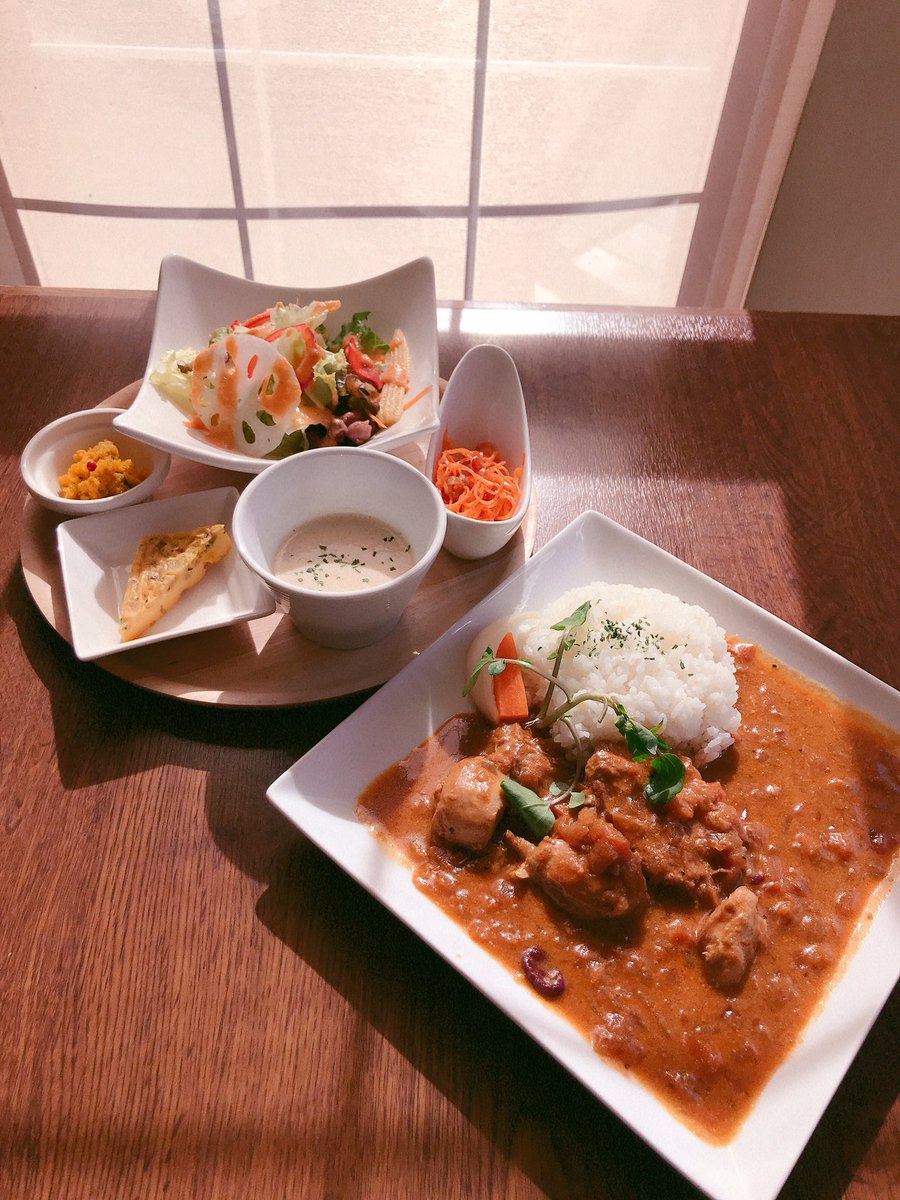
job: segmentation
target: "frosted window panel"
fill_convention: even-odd
[[[472,67],[450,62],[395,61],[388,72],[377,59],[323,55],[229,53],[228,63],[245,202],[250,206],[417,205],[465,204],[467,200],[473,94]]]
[[[624,212],[511,219],[485,217],[479,222],[477,271],[473,298],[477,301],[667,306],[675,304],[697,212],[695,205],[686,204]]]
[[[516,203],[548,204],[696,193],[702,190],[720,114],[721,98],[705,72],[679,68],[618,70],[595,66],[515,63],[491,67],[487,81],[480,198],[483,204]]]
[[[0,12],[0,32],[4,43],[13,43],[21,47],[49,45],[78,47],[91,46],[131,46],[211,49],[211,38],[207,6],[194,0],[156,0],[151,4],[114,4],[94,0],[5,0]]]
[[[369,218],[357,220],[311,220],[249,221],[249,230],[255,277],[260,280],[306,287],[335,285],[368,278],[394,268],[417,257],[426,256],[434,260],[438,298],[458,298],[463,294],[466,245],[466,223],[464,219]]]
[[[467,254],[475,248],[473,300],[607,304],[674,304],[749,0],[575,0],[561,7],[510,0],[440,0],[424,5],[405,0],[385,10],[357,0],[306,6],[274,0],[163,0],[146,8],[64,0],[1,0],[0,5],[0,157],[42,284],[152,289],[161,256],[175,251],[239,275],[251,267],[256,278],[317,286],[364,278],[424,254],[434,259],[440,299],[464,296]],[[499,216],[491,208],[613,205],[639,203],[620,212]],[[489,13],[483,119],[474,109],[479,11]],[[214,25],[221,30],[235,128],[226,130],[213,44]],[[57,202],[65,208],[118,205],[117,217],[31,212],[20,200]],[[479,205],[468,222],[474,134]],[[242,193],[235,194],[228,149],[236,152]],[[382,209],[376,218],[341,214],[347,209]],[[234,217],[198,219],[205,209],[225,210]],[[241,251],[239,229],[249,237],[250,260]],[[185,220],[170,219],[167,209],[183,210]],[[292,211],[317,209],[315,219]]]
[[[543,5],[525,5],[519,0],[491,0],[490,56],[499,60],[525,60],[549,62],[694,67],[712,71],[727,82],[747,6],[747,0],[626,0],[573,0],[550,7]]]
[[[513,0],[493,0],[491,13],[481,189],[481,203],[564,203],[697,193],[702,190],[745,14],[747,0],[630,0],[580,0],[554,8],[552,20],[543,6],[525,7]]]
[[[156,290],[161,259],[167,254],[178,253],[232,274],[243,275],[241,251],[237,223],[232,220],[182,220],[111,218],[24,211],[21,218],[42,284],[46,286]]]
[[[0,155],[13,195],[70,202],[148,206],[217,206],[234,204],[214,61],[211,52],[98,47],[35,46],[20,54],[7,43],[0,50]]]
[[[250,4],[243,0],[219,0],[225,44],[230,49],[300,50],[334,55],[339,49],[344,59],[361,54],[368,56],[429,56],[439,58],[471,58],[475,52],[478,0],[438,0],[424,4],[413,0],[387,5],[375,5],[365,0],[311,4],[283,4],[273,0]],[[373,71],[391,71],[391,65],[387,62],[373,67]]]

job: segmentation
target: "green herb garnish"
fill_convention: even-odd
[[[555,822],[555,818],[550,805],[532,790],[511,779],[504,779],[501,783],[501,788],[510,806],[521,818],[530,831],[540,840],[551,832]]]
[[[481,671],[486,669],[491,676],[496,676],[502,673],[509,662],[534,671],[538,670],[528,660],[507,658],[496,658],[491,647],[488,645],[465,683],[462,696],[467,696],[474,686]]]
[[[553,663],[552,677],[546,692],[538,716],[539,721],[545,721],[551,703],[559,671],[561,666],[563,654],[572,648],[575,642],[575,635],[572,631],[584,625],[591,606],[591,601],[586,601],[572,613],[550,628],[562,634],[556,648],[548,657]]]
[[[560,643],[557,648],[549,657],[556,660],[563,653],[571,649],[575,641],[575,635],[569,631],[584,626],[591,604],[588,599],[568,616],[550,627],[554,630],[563,632],[565,636],[560,639]]]
[[[616,727],[625,739],[627,747],[636,762],[643,762],[662,751],[668,750],[667,744],[658,737],[661,724],[649,729],[632,719],[620,703],[613,702],[612,707],[617,714]]]
[[[584,792],[580,791],[573,791],[571,785],[565,786],[555,781],[550,786],[550,794],[559,799],[568,797],[568,807],[571,812],[579,809],[586,803],[586,797]]]
[[[652,805],[661,807],[681,791],[685,781],[685,768],[680,758],[672,752],[667,744],[659,735],[661,724],[649,729],[632,719],[620,703],[614,703],[613,708],[617,714],[616,727],[626,740],[626,744],[635,761],[642,762],[650,759],[650,777],[644,791],[644,796]]]
[[[370,355],[377,353],[385,353],[389,351],[390,347],[368,324],[369,311],[354,313],[350,321],[344,324],[332,342],[332,349],[341,349],[345,337],[355,335],[363,352]]]
[[[685,768],[681,759],[674,753],[668,751],[652,759],[650,766],[650,778],[644,790],[645,797],[652,805],[661,807],[676,796],[684,788],[685,778]]]

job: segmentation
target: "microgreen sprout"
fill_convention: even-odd
[[[548,656],[554,663],[552,675],[553,679],[548,688],[537,718],[542,721],[546,718],[561,665],[563,654],[572,648],[575,642],[575,635],[572,631],[584,625],[592,603],[588,600],[581,605],[570,615],[551,627],[554,631],[562,632],[556,649]]]
[[[613,708],[617,714],[616,727],[626,740],[626,744],[635,761],[642,762],[650,759],[650,777],[644,792],[646,799],[655,806],[663,806],[683,789],[685,778],[685,770],[682,761],[659,735],[662,723],[649,730],[632,719],[620,703],[613,702]]]
[[[587,600],[571,614],[551,628],[562,633],[557,647],[549,657],[554,661],[551,674],[525,658],[496,658],[491,647],[487,647],[467,680],[463,692],[464,697],[470,693],[483,669],[493,676],[502,673],[508,664],[515,664],[547,680],[548,688],[539,712],[528,724],[535,729],[548,730],[559,720],[565,724],[572,737],[576,760],[573,776],[567,787],[553,792],[556,803],[569,797],[569,809],[580,807],[584,802],[583,794],[577,791],[583,775],[586,752],[585,739],[581,738],[568,716],[575,707],[587,701],[593,701],[604,705],[597,724],[601,724],[610,708],[616,713],[615,726],[624,738],[629,751],[636,762],[650,761],[650,777],[644,789],[645,800],[655,807],[661,807],[680,793],[685,784],[685,767],[678,755],[674,753],[660,735],[661,723],[649,729],[632,718],[621,703],[612,696],[588,691],[575,692],[558,678],[562,657],[575,643],[574,630],[584,625],[591,604]],[[550,710],[551,699],[556,688],[565,696],[564,702]]]
[[[586,796],[584,792],[574,790],[571,783],[565,787],[561,784],[555,781],[550,786],[550,792],[556,803],[568,796],[568,807],[570,811],[575,811],[581,808],[586,802]]]

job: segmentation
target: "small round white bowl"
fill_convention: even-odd
[[[470,560],[484,558],[499,551],[514,535],[524,520],[531,500],[531,452],[524,398],[518,372],[510,355],[500,347],[482,343],[465,354],[451,374],[441,403],[439,428],[431,439],[425,474],[433,481],[436,463],[447,439],[453,447],[473,448],[482,443],[492,443],[510,468],[522,467],[520,503],[512,516],[503,521],[482,521],[448,511],[444,548],[457,557]]]
[[[393,630],[440,550],[446,529],[446,511],[437,490],[420,471],[396,456],[359,447],[334,447],[303,452],[274,464],[251,481],[237,502],[232,523],[232,538],[244,562],[263,579],[286,606],[295,625],[308,639],[332,648],[355,649],[378,641]],[[411,545],[415,565],[394,580],[354,592],[315,592],[280,578],[272,571],[279,549],[298,526],[326,515],[356,513],[377,519],[395,528]]]
[[[111,408],[96,408],[67,414],[50,423],[33,436],[24,449],[20,462],[21,475],[30,493],[44,507],[69,516],[83,516],[112,510],[139,503],[150,498],[165,478],[170,464],[169,454],[125,434],[114,427],[112,420],[126,410]],[[75,451],[87,449],[103,439],[112,440],[123,458],[131,458],[138,469],[147,474],[140,484],[119,495],[95,500],[65,499],[59,495],[59,477],[67,472],[72,463]]]

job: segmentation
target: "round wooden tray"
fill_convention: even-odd
[[[304,638],[281,609],[270,616],[130,650],[96,660],[96,666],[141,687],[192,702],[238,707],[278,707],[307,704],[353,694],[380,685],[397,672],[529,558],[534,543],[535,507],[534,496],[522,526],[505,548],[490,558],[468,563],[442,550],[394,632],[376,645],[346,652],[318,646]],[[71,644],[71,635],[56,542],[56,528],[62,518],[28,498],[23,512],[20,555],[25,582],[36,604],[53,628]],[[171,469],[155,498],[229,485],[242,489],[255,476],[227,471],[173,456]],[[137,381],[105,400],[100,406],[126,408],[139,390]],[[414,443],[393,452],[423,470],[426,448]]]

